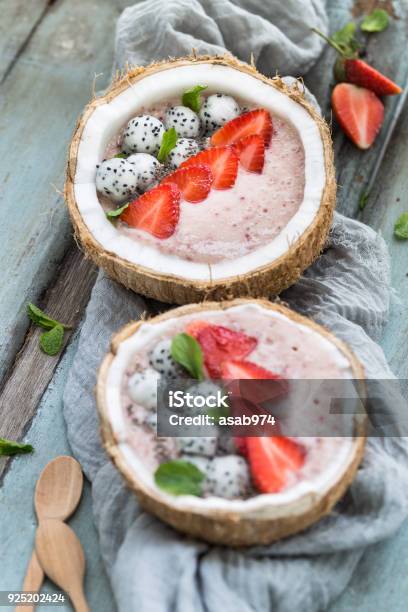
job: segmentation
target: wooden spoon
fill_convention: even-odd
[[[81,468],[78,462],[70,456],[59,456],[48,463],[41,473],[35,489],[34,502],[36,512],[39,522],[45,519],[53,518],[63,520],[67,519],[75,510],[81,497],[83,485],[83,477]],[[44,579],[44,573],[39,563],[34,549],[29,563],[23,585],[23,591],[39,591]],[[25,606],[16,607],[16,612],[34,612],[35,606]]]
[[[35,543],[37,555],[41,565],[49,578],[64,591],[68,593],[76,612],[90,612],[83,591],[83,582],[85,570],[85,558],[81,543],[72,529],[60,520],[48,519],[41,522],[37,530]]]

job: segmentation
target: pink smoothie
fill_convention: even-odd
[[[300,326],[285,318],[270,316],[267,310],[257,312],[233,309],[228,311],[202,313],[199,318],[255,337],[258,341],[257,347],[248,355],[247,359],[288,379],[347,379],[353,377],[348,361],[341,352],[319,334],[307,328]],[[177,437],[158,440],[151,428],[140,425],[147,411],[133,402],[127,391],[128,379],[137,370],[145,370],[149,365],[148,354],[157,343],[185,330],[187,323],[197,319],[197,315],[186,315],[172,320],[171,328],[151,339],[129,364],[123,379],[122,392],[122,406],[129,424],[129,432],[128,441],[140,456],[153,469],[164,459],[177,458]],[[306,450],[306,460],[303,466],[292,478],[287,487],[293,486],[298,481],[315,479],[329,466],[331,459],[336,457],[339,450],[345,442],[339,416],[339,422],[335,424],[331,437],[315,436],[298,438]],[[294,400],[296,424],[304,418],[317,433],[327,417],[329,407],[312,385],[312,390],[307,402]],[[278,421],[282,431],[285,435],[285,420]]]
[[[182,200],[180,210],[180,219],[175,232],[170,238],[163,240],[158,239],[143,231],[131,228],[119,221],[117,227],[120,232],[137,241],[153,245],[162,252],[177,255],[183,259],[196,262],[213,263],[242,256],[267,243],[276,237],[298,210],[303,198],[304,186],[304,150],[298,134],[292,126],[277,116],[272,116],[273,124],[273,134],[271,144],[265,154],[265,164],[262,174],[251,173],[239,166],[237,180],[232,188],[225,190],[211,190],[206,200],[197,204],[192,204]],[[109,145],[105,153],[106,158],[119,151],[120,136]],[[161,118],[163,114],[163,107],[142,110]]]

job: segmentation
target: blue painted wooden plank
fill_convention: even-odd
[[[26,0],[0,0],[0,84],[14,64],[29,38],[33,33],[45,14],[49,4],[48,0],[36,0],[30,4],[29,10],[27,10],[27,4]]]
[[[57,455],[71,453],[66,437],[65,426],[62,414],[62,393],[77,345],[75,338],[64,356],[46,393],[41,401],[37,415],[26,438],[35,448],[35,454],[17,457],[12,463],[4,479],[3,486],[0,490],[0,505],[6,512],[1,512],[0,531],[0,590],[17,590],[21,589],[26,567],[31,554],[37,522],[34,515],[33,504],[33,493],[38,476],[46,464]],[[91,491],[90,485],[86,481],[83,496],[78,509],[68,522],[80,539],[85,551],[87,570],[85,584],[85,589],[91,610],[102,612],[113,612],[115,608],[108,580],[100,557],[97,533],[93,523]],[[59,607],[49,606],[46,610],[71,610],[70,606]],[[54,586],[47,581],[45,591],[55,592]]]
[[[93,78],[96,73],[104,73],[104,77],[97,82],[100,87],[109,80],[112,58],[115,22],[119,11],[114,2],[97,3],[92,0],[58,0],[48,11],[0,89],[0,157],[2,161],[0,173],[0,203],[2,214],[0,229],[1,258],[3,273],[0,278],[0,311],[3,317],[0,329],[0,377],[9,366],[22,342],[28,324],[24,311],[26,301],[30,298],[35,301],[55,274],[58,264],[71,241],[71,229],[63,201],[52,185],[62,188],[68,143],[78,115],[91,95]]]

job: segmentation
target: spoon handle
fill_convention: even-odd
[[[89,608],[82,589],[78,589],[70,592],[69,595],[74,606],[75,612],[90,612]]]
[[[41,567],[36,554],[35,549],[33,552],[27,568],[22,591],[32,591],[39,592],[44,579],[44,573]],[[27,604],[23,606],[17,606],[14,612],[34,612],[35,608],[35,605],[28,606]]]

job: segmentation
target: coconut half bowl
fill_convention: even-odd
[[[297,280],[301,274],[319,255],[324,245],[332,221],[336,190],[330,129],[312,105],[306,100],[299,84],[289,87],[278,77],[270,79],[259,73],[254,67],[226,55],[182,58],[132,69],[114,82],[104,96],[93,99],[85,109],[78,123],[70,146],[65,191],[65,196],[75,233],[86,253],[114,279],[137,292],[164,302],[181,304],[210,299],[218,300],[244,296],[265,297],[278,294]],[[106,217],[98,199],[95,184],[96,165],[103,160],[106,146],[130,119],[153,104],[177,96],[198,83],[206,83],[208,94],[219,92],[240,98],[257,107],[263,107],[295,127],[303,146],[305,183],[303,199],[297,212],[272,241],[241,257],[222,260],[211,264],[168,256],[149,245],[137,245],[134,240],[120,234]]]
[[[346,345],[322,327],[285,307],[262,300],[235,299],[237,300],[183,306],[148,320],[130,323],[114,336],[110,351],[105,357],[99,371],[96,391],[103,443],[112,460],[145,509],[180,531],[206,541],[233,546],[246,546],[269,543],[303,530],[327,514],[342,496],[352,481],[363,456],[365,443],[366,415],[361,414],[354,416],[353,433],[347,440],[347,446],[336,454],[329,470],[325,464],[321,478],[313,482],[301,482],[281,492],[272,494],[260,494],[250,498],[229,500],[216,497],[197,497],[189,495],[172,496],[156,486],[152,471],[144,465],[145,452],[129,444],[128,429],[121,410],[121,388],[124,372],[132,356],[143,349],[143,345],[150,334],[160,334],[180,318],[192,315],[198,319],[233,311],[238,308],[249,308],[250,315],[256,317],[258,313],[288,321],[301,328],[306,333],[316,334],[330,343],[331,347],[347,365],[351,378],[358,379],[364,384],[364,370],[358,360]]]

